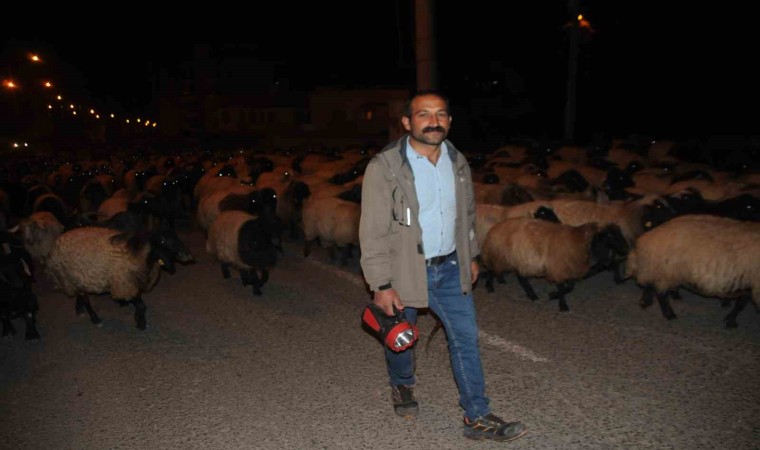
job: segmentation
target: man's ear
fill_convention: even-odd
[[[411,131],[411,127],[410,118],[406,117],[402,117],[401,121],[406,131]]]

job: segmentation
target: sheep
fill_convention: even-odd
[[[626,277],[633,277],[644,290],[640,303],[643,308],[650,305],[656,295],[664,317],[669,320],[677,318],[670,305],[668,297],[680,287],[689,289],[700,295],[725,299],[737,298],[733,310],[723,319],[727,328],[737,328],[736,318],[751,298],[757,307],[757,296],[760,291],[760,223],[737,220],[718,216],[694,214],[676,217],[638,237],[628,257],[626,265]]]
[[[261,287],[267,282],[270,268],[276,264],[277,256],[275,247],[269,225],[265,219],[238,210],[222,211],[209,227],[206,243],[206,251],[220,263],[223,276],[225,279],[230,277],[230,267],[239,270],[243,286],[252,285],[253,294],[257,296],[262,295]],[[259,278],[257,271],[262,271]]]
[[[51,213],[47,211],[38,211],[23,219],[19,222],[18,227],[25,248],[35,262],[40,263],[44,265],[51,251],[56,240],[64,231],[64,225]]]
[[[200,228],[205,232],[222,211],[236,210],[244,211],[262,218],[268,226],[270,232],[276,239],[278,248],[281,249],[281,228],[276,214],[277,208],[277,194],[273,188],[256,189],[252,187],[244,189],[236,188],[216,192],[206,195],[199,204],[197,212],[197,221]]]
[[[321,198],[311,198],[305,202],[302,212],[302,216],[304,239],[304,257],[309,257],[312,243],[318,239],[322,247],[329,248],[329,254],[331,261],[336,259],[335,251],[336,247],[342,250],[341,265],[346,266],[351,255],[353,247],[359,247],[359,221],[362,207],[358,204],[335,197],[323,197]]]
[[[144,330],[147,326],[145,315],[146,307],[142,299],[142,294],[151,290],[159,280],[161,267],[172,274],[175,270],[174,261],[187,262],[193,261],[193,257],[173,229],[165,226],[158,230],[130,234],[107,228],[91,226],[73,229],[63,233],[56,241],[47,261],[46,270],[58,290],[70,297],[76,297],[76,310],[78,314],[88,313],[93,324],[99,325],[101,320],[91,306],[88,295],[109,293],[114,300],[123,305],[131,303],[135,308],[135,318],[138,329]]]
[[[17,333],[11,321],[15,318],[21,316],[25,322],[25,340],[36,340],[40,338],[36,325],[36,314],[38,310],[38,304],[37,299],[32,289],[34,279],[33,272],[33,261],[21,242],[13,232],[7,231],[0,231],[0,323],[2,323],[2,336],[6,337]]]
[[[534,301],[538,298],[528,281],[529,277],[542,277],[557,285],[557,291],[550,294],[550,299],[559,299],[559,311],[569,311],[564,295],[572,291],[576,281],[594,274],[608,267],[617,255],[628,253],[628,245],[619,227],[615,224],[603,225],[592,223],[576,226],[566,225],[549,220],[534,218],[514,218],[501,221],[492,227],[485,238],[481,250],[480,259],[486,271],[486,290],[493,293],[493,275],[505,272],[515,272],[519,282],[530,299]]]

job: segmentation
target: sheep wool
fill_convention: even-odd
[[[524,277],[544,277],[549,281],[556,284],[578,279],[586,275],[592,265],[588,249],[594,236],[599,230],[599,226],[593,223],[576,226],[561,224],[533,218],[512,218],[500,222],[492,227],[485,239],[481,251],[481,260],[484,266],[495,273],[515,272]]]
[[[81,293],[96,294],[110,292],[112,298],[125,300],[133,298],[152,289],[157,282],[160,274],[160,264],[147,265],[147,258],[151,245],[145,245],[135,253],[129,249],[125,240],[118,238],[120,231],[98,227],[83,227],[70,230],[60,235],[51,251],[46,268],[59,289],[67,295],[73,297]]]
[[[659,294],[683,286],[705,296],[731,297],[750,288],[755,302],[760,291],[760,223],[741,221],[723,217],[703,215],[683,215],[670,220],[639,237],[627,259],[626,276],[633,276],[641,286],[653,286]]]
[[[262,234],[261,236],[254,235],[260,242],[243,243],[251,247],[247,249],[239,249],[241,229],[249,222],[258,220],[257,216],[238,210],[222,211],[209,227],[206,243],[206,251],[217,259],[221,264],[228,264],[238,270],[247,270],[258,269],[274,264],[270,259],[268,249],[272,248],[271,237]],[[256,259],[262,259],[253,265],[254,261],[243,261],[240,250],[251,250],[250,257]]]

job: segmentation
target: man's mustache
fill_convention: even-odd
[[[435,131],[443,133],[445,132],[445,129],[441,126],[436,126],[434,127],[427,127],[422,130],[423,132],[424,133],[431,132]]]

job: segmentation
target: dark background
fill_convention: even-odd
[[[255,43],[259,58],[284,62],[276,75],[296,90],[308,90],[321,85],[353,87],[403,87],[412,90],[416,87],[413,0],[395,0],[375,3],[347,2],[252,4],[240,9],[219,4],[188,11],[186,7],[160,15],[145,5],[87,12],[53,22],[54,13],[47,12],[48,21],[8,24],[3,66],[4,75],[12,71],[16,51],[25,47],[40,52],[70,90],[106,107],[138,114],[150,105],[154,80],[160,68],[170,69],[191,55],[193,43]],[[594,32],[583,32],[578,70],[576,139],[583,142],[599,135],[624,137],[632,134],[671,139],[705,139],[724,135],[760,136],[759,102],[756,19],[738,4],[674,5],[651,1],[585,1],[579,3]],[[561,138],[563,131],[567,82],[568,18],[566,2],[436,2],[435,37],[439,87],[451,97],[455,117],[453,132],[510,137]]]

